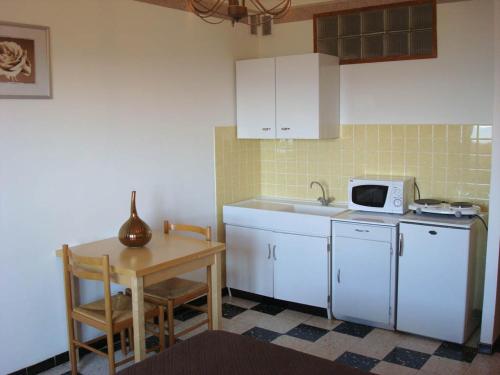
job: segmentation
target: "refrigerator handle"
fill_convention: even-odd
[[[403,235],[401,232],[399,235],[399,256],[401,257],[403,254],[403,246],[404,242],[403,239]]]

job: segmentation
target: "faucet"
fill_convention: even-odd
[[[310,184],[310,188],[312,188],[314,184],[316,184],[321,188],[322,192],[322,197],[319,197],[318,200],[321,204],[323,206],[327,206],[334,200],[331,198],[327,198],[326,195],[325,190],[321,183],[317,181],[312,181]]]

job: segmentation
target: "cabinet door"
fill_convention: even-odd
[[[326,238],[312,237],[279,233],[276,233],[275,247],[274,280],[274,292],[275,298],[319,307],[327,308],[328,288],[328,263],[329,259],[328,248],[328,242]]]
[[[305,54],[303,55],[276,57],[276,135],[278,138],[319,139],[319,75],[318,54]]]
[[[243,60],[236,62],[236,86],[237,108],[237,138],[243,138],[272,139],[276,137],[275,117],[275,58],[264,58],[262,59]]]
[[[227,282],[228,286],[237,289],[270,297],[273,297],[273,261],[270,249],[274,239],[274,233],[269,231],[226,225],[226,260]]]
[[[332,308],[334,316],[355,318],[361,320],[389,324],[390,320],[389,312],[391,292],[391,259],[391,247],[390,243],[342,237],[335,237],[333,245],[333,297]]]
[[[467,302],[467,293],[469,234],[467,230],[400,223],[400,233],[402,237],[402,247],[399,258],[398,289],[398,311],[397,328],[402,331],[409,332],[455,342],[463,342]]]

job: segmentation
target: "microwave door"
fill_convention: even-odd
[[[360,206],[376,208],[383,208],[386,203],[389,187],[381,185],[360,185],[352,187],[352,196],[351,198],[353,203]]]

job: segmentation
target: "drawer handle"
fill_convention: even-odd
[[[360,232],[364,233],[371,232],[369,230],[363,229],[355,229],[356,232]]]
[[[287,131],[291,129],[288,127],[282,127],[281,130],[283,131]]]
[[[433,235],[437,235],[437,232],[433,230],[431,230],[430,229],[429,234]]]
[[[271,246],[272,245],[268,244],[268,254],[267,259],[270,259],[271,257]]]
[[[269,131],[272,129],[268,127],[265,128],[262,128],[263,131]]]
[[[273,254],[273,258],[276,262],[277,259],[276,256],[276,250],[275,252],[276,248],[276,245],[273,245],[273,249],[272,250]]]
[[[339,267],[337,274],[337,279],[339,285],[340,283],[340,272],[341,272]]]
[[[403,254],[403,243],[404,245],[403,239],[403,235],[401,232],[399,235],[399,256],[401,257]]]

